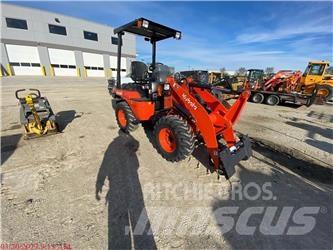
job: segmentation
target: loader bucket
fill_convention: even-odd
[[[221,164],[221,167],[222,173],[225,177],[227,179],[234,174],[235,168],[235,167],[240,161],[249,159],[252,155],[252,151],[251,144],[249,137],[245,135],[243,135],[237,143],[231,148],[225,147],[219,152],[219,156]]]

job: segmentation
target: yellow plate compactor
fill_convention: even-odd
[[[39,137],[41,136],[54,134],[59,132],[58,125],[56,121],[56,118],[46,97],[42,97],[40,91],[37,89],[29,89],[28,95],[20,96],[19,95],[20,92],[26,92],[26,89],[20,89],[15,92],[15,97],[19,100],[20,108],[20,123],[24,126],[25,130],[25,134],[24,138],[29,139]]]

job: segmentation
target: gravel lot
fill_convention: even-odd
[[[188,160],[174,164],[167,162],[159,156],[150,143],[141,127],[130,135],[125,135],[118,131],[108,92],[105,79],[90,79],[13,77],[2,79],[1,128],[1,243],[22,243],[70,245],[73,249],[143,249],[167,249],[171,248],[188,249],[216,248],[233,249],[332,249],[332,146],[333,136],[332,123],[333,119],[332,106],[328,105],[307,107],[257,105],[249,102],[236,128],[239,132],[247,134],[253,139],[253,158],[238,165],[229,182],[207,171],[206,156],[204,149],[198,147]],[[23,128],[19,125],[18,105],[13,93],[17,88],[39,88],[43,95],[47,96],[62,128],[61,134],[30,140],[22,140]]]

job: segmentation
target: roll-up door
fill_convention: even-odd
[[[105,76],[104,69],[103,55],[99,54],[98,54],[83,52],[83,58],[84,64],[87,74],[88,77],[103,77]]]
[[[13,70],[14,75],[42,75],[41,65],[40,64],[40,60],[37,47],[33,46],[26,46],[18,45],[6,44],[6,47],[9,60],[11,66]]]
[[[54,71],[55,76],[77,76],[76,65],[75,56],[74,52],[75,51],[50,48],[47,50],[49,51],[49,55],[50,61]]]

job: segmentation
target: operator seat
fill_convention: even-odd
[[[149,81],[148,66],[144,63],[140,61],[132,61],[131,64],[131,71],[130,78],[135,82],[130,83],[122,84],[121,88],[123,89],[130,90],[134,90],[140,93],[140,94],[142,98],[146,98],[148,95],[148,90],[143,86]]]
[[[136,83],[142,84],[147,82],[149,78],[148,70],[148,66],[144,63],[140,61],[132,61],[131,64],[131,79]]]

